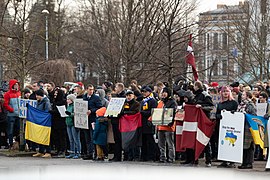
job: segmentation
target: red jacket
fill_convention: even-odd
[[[18,81],[14,79],[11,79],[9,83],[9,91],[4,94],[4,107],[8,112],[7,116],[19,116],[19,99],[21,95],[20,89],[18,86],[18,90],[13,89],[13,87]]]

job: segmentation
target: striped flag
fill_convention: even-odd
[[[185,105],[184,110],[185,110],[185,114],[183,126],[182,136],[181,149],[189,148],[195,150],[195,160],[197,160],[204,149],[204,148],[208,143],[213,132],[215,124],[211,121],[208,118],[202,110],[201,108],[196,108],[195,105]]]
[[[196,82],[198,79],[198,73],[197,73],[195,60],[192,44],[192,34],[190,34],[189,45],[188,43],[187,51],[188,53],[186,57],[186,63],[190,64],[192,67],[193,75]]]
[[[123,115],[119,120],[119,129],[121,133],[122,141],[122,147],[124,150],[128,150],[128,148],[132,148],[137,146],[141,146],[142,144],[142,126],[141,113],[136,113],[138,114],[130,115]]]
[[[30,140],[39,144],[48,145],[50,144],[51,124],[51,114],[47,112],[39,110],[39,109],[32,107],[34,106],[29,105],[28,107],[26,119],[25,138],[26,139]]]
[[[183,125],[183,121],[176,121],[176,147],[175,147],[177,152],[181,152],[185,150],[183,149],[181,149],[181,141],[182,137]]]

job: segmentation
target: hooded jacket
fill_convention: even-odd
[[[4,94],[4,107],[8,112],[7,116],[19,116],[19,101],[20,95],[21,97],[20,87],[18,87],[18,90],[13,89],[13,87],[18,81],[14,79],[11,79],[9,83],[9,91]]]

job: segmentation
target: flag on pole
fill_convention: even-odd
[[[182,133],[181,149],[189,148],[190,149],[194,149],[195,151],[195,160],[197,160],[204,149],[204,148],[208,143],[213,132],[215,124],[211,121],[208,118],[202,110],[201,108],[196,108],[195,105],[185,105],[184,110],[185,108],[185,114]]]
[[[198,79],[198,73],[197,73],[195,60],[192,44],[192,34],[190,34],[188,48],[187,46],[187,51],[188,53],[186,57],[186,63],[190,64],[192,67],[193,75],[196,82]]]
[[[37,109],[30,105],[29,104],[26,119],[25,138],[26,139],[30,140],[39,144],[48,145],[50,144],[51,124],[51,114],[47,112]]]

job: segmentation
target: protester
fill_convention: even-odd
[[[220,92],[221,98],[221,102],[217,104],[216,119],[216,127],[218,127],[219,129],[220,123],[220,122],[222,119],[222,117],[221,112],[225,110],[227,111],[231,111],[232,113],[236,112],[238,105],[238,104],[234,99],[231,92],[230,88],[226,86],[222,87]],[[231,162],[223,161],[218,167],[234,168],[235,167],[235,163]],[[219,130],[217,129],[216,128],[217,136],[219,136]]]
[[[91,84],[89,84],[86,89],[87,93],[83,95],[83,100],[88,101],[88,113],[87,111],[88,119],[88,129],[82,129],[82,133],[84,133],[84,136],[86,141],[87,149],[87,153],[83,158],[83,160],[93,160],[94,156],[94,152],[93,135],[93,130],[92,123],[95,123],[96,115],[96,111],[102,107],[101,101],[99,97],[98,96],[94,94],[94,86]]]
[[[249,127],[248,123],[245,120],[244,131],[244,135],[243,154],[243,160],[241,165],[237,167],[240,169],[251,169],[253,168],[254,154],[254,143]],[[252,94],[249,92],[243,92],[242,97],[242,101],[238,106],[237,111],[249,114],[256,115],[256,109],[254,104],[251,99],[252,99]]]
[[[45,96],[44,95],[44,91],[42,89],[38,89],[40,90],[35,91],[35,93],[37,101],[37,106],[36,108],[42,111],[49,112],[51,109],[51,105],[48,98]],[[38,144],[39,148],[39,152],[33,155],[33,157],[40,157],[47,158],[51,158],[51,150],[50,146],[49,146]]]
[[[77,97],[73,94],[69,94],[67,97],[67,109],[65,113],[69,116],[66,117],[66,122],[67,130],[70,146],[70,154],[65,158],[71,159],[69,158],[78,159],[81,157],[81,152],[80,133],[80,129],[76,128],[74,124],[74,102],[76,98]]]
[[[151,87],[145,86],[141,91],[144,97],[143,101],[141,103],[141,110],[140,110],[142,117],[142,140],[141,157],[142,161],[156,161],[157,152],[156,147],[155,141],[153,136],[155,132],[155,128],[150,119],[151,115],[152,109],[157,107],[157,102],[153,96]]]
[[[8,137],[9,149],[12,150],[16,147],[14,146],[13,145],[13,138],[15,137],[16,144],[20,143],[19,142],[20,121],[19,116],[19,99],[21,96],[20,87],[18,81],[14,79],[11,79],[9,82],[9,91],[4,94],[4,107],[7,111],[7,125],[8,125],[7,129]]]
[[[164,110],[168,108],[173,109],[173,115],[172,122],[171,122],[167,125],[161,125],[157,126],[158,132],[158,144],[160,152],[160,157],[159,161],[163,163],[167,162],[169,163],[173,163],[175,160],[175,154],[174,135],[175,127],[174,120],[174,116],[176,111],[177,105],[176,101],[171,97],[172,91],[172,90],[166,87],[164,87],[162,91],[161,97],[161,101],[158,104],[157,108],[163,108]],[[167,143],[167,147],[166,149],[166,145]],[[167,148],[167,153],[166,151]],[[168,153],[168,158],[167,156]]]
[[[96,111],[96,115],[97,117],[95,122],[95,126],[93,136],[93,142],[96,146],[97,154],[97,156],[96,160],[99,161],[107,160],[108,158],[107,138],[108,121],[109,119],[104,117],[106,111],[106,107],[102,107]]]
[[[203,111],[210,120],[210,111],[213,110],[214,106],[211,98],[209,94],[203,90],[203,86],[201,82],[197,81],[194,84],[194,91],[195,89],[194,95],[195,93],[194,101],[196,105],[196,108],[202,108]],[[205,159],[206,159],[205,163],[207,167],[211,167],[211,148],[209,142],[205,147],[204,152],[205,150]]]

